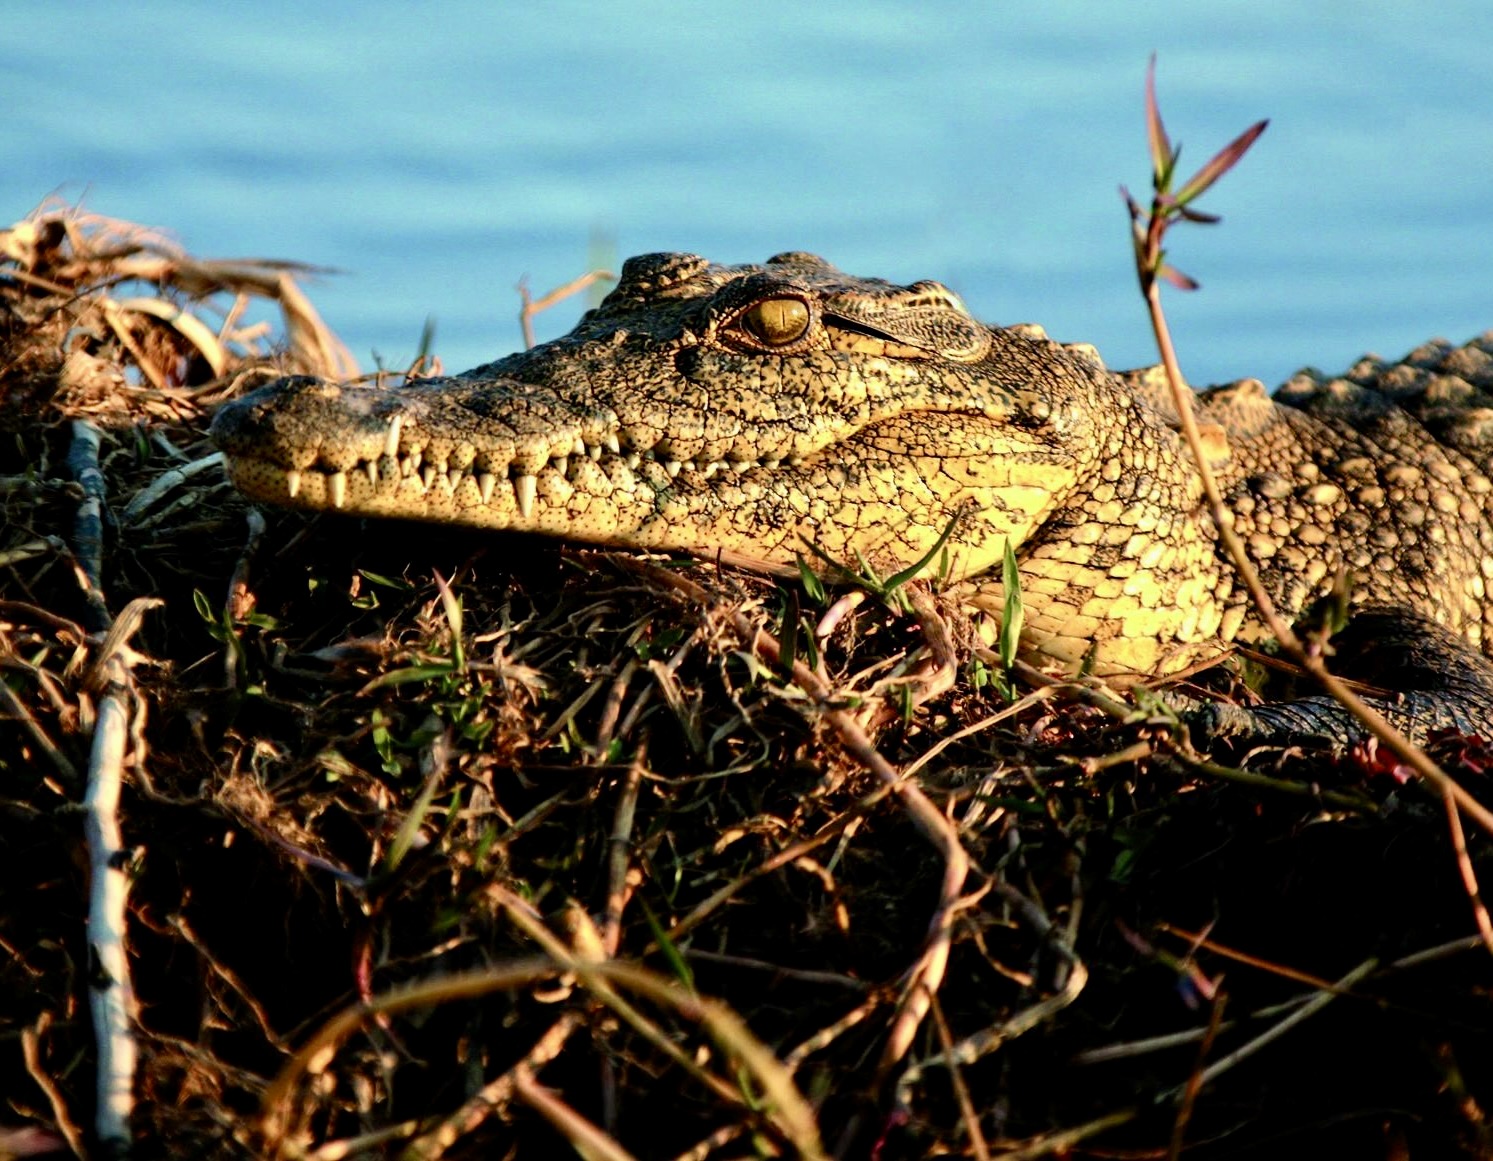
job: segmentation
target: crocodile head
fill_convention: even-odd
[[[1020,543],[1062,500],[1098,452],[1084,434],[1100,369],[1092,358],[1028,330],[991,328],[974,321],[956,295],[934,281],[905,286],[847,276],[815,256],[788,252],[759,265],[720,266],[694,255],[656,253],[627,261],[617,288],[567,336],[453,378],[422,380],[391,389],[302,378],[285,379],[224,406],[211,428],[236,486],[253,498],[281,505],[538,532],[599,544],[694,551],[789,565],[811,542],[833,558],[891,569],[917,561],[950,529],[948,568],[954,578],[981,572],[999,560],[1005,542]]]

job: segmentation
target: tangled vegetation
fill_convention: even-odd
[[[155,232],[52,205],[0,234],[0,773],[6,786],[0,815],[0,1155],[99,1154],[101,1056],[134,1050],[121,1117],[139,1156],[423,1157],[606,1157],[1163,1157],[1489,1155],[1493,1058],[1488,967],[1462,874],[1489,866],[1488,836],[1449,830],[1444,804],[1391,759],[1278,751],[1199,757],[1158,699],[1053,684],[980,648],[958,611],[918,584],[832,586],[508,536],[252,511],[225,483],[204,432],[216,404],[287,370],[346,377],[354,363],[313,312],[289,264],[193,260]],[[122,879],[120,940],[131,991],[123,1024],[106,1033],[88,1013],[102,973],[95,893],[109,875]],[[103,722],[118,713],[121,853],[90,869]],[[1475,739],[1446,739],[1440,760],[1486,802],[1488,755]]]

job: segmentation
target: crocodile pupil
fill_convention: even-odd
[[[795,342],[805,334],[810,324],[810,312],[807,304],[800,298],[775,298],[762,301],[749,308],[741,317],[742,327],[756,339],[769,346],[783,346]]]

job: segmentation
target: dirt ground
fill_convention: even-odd
[[[219,402],[283,372],[355,373],[285,264],[193,260],[158,234],[54,205],[0,236],[0,1157],[108,1150],[95,1137],[100,1036],[88,1004],[104,977],[88,844],[100,722],[123,710],[122,852],[108,866],[128,888],[122,936],[135,1005],[121,1034],[138,1049],[126,1115],[138,1157],[748,1157],[1429,1157],[1493,1155],[1493,974],[1463,874],[1490,871],[1490,839],[1469,822],[1461,860],[1442,799],[1383,761],[1277,751],[1199,756],[1156,699],[1010,680],[937,594],[757,577],[704,562],[593,551],[535,538],[252,510],[226,483],[204,432]],[[1493,801],[1482,743],[1449,738],[1437,756],[1483,802]]]

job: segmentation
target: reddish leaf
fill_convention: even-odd
[[[1371,736],[1351,747],[1349,759],[1368,776],[1389,776],[1402,785],[1410,781],[1414,776],[1413,768],[1403,764],[1388,748],[1381,748],[1377,737]]]
[[[1179,290],[1192,291],[1200,288],[1200,284],[1170,265],[1163,264],[1156,272],[1156,276],[1164,280]]]
[[[1177,156],[1173,150],[1163,124],[1155,91],[1155,78],[1156,56],[1154,51],[1149,60],[1146,81],[1146,115],[1149,145],[1153,169],[1153,180],[1157,191],[1168,187]]]
[[[1486,777],[1493,766],[1493,754],[1487,741],[1478,735],[1468,735],[1454,729],[1430,730],[1425,747],[1443,768],[1453,768],[1461,772]]]
[[[1261,120],[1245,131],[1222,149],[1191,178],[1176,195],[1177,202],[1184,204],[1196,199],[1238,162],[1268,126],[1268,120]]]

